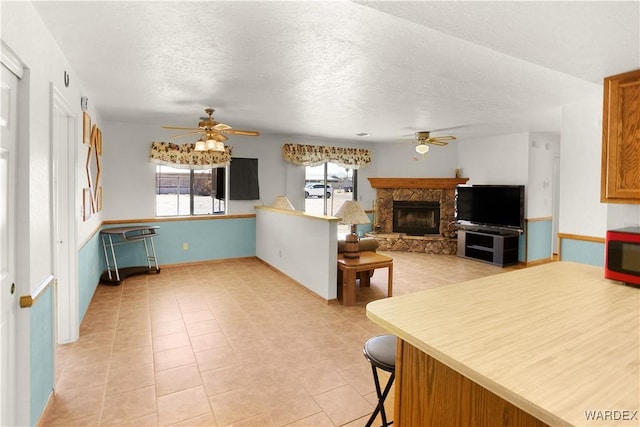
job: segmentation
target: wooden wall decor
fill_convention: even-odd
[[[96,207],[96,211],[99,212],[102,210],[102,186],[99,186],[97,189],[95,197]]]
[[[97,129],[96,148],[96,152],[98,156],[101,156],[102,154],[102,133],[100,129],[98,127]]]
[[[90,115],[86,112],[83,112],[83,144],[89,145],[91,142],[91,119]]]
[[[82,215],[83,221],[87,221],[91,217],[92,213],[92,205],[93,199],[90,188],[83,188],[82,199],[83,203],[82,208]]]
[[[92,131],[92,136],[94,152],[94,156],[95,158],[94,162],[95,169],[93,170],[95,179],[92,186],[94,201],[94,213],[100,212],[101,208],[101,204],[98,203],[99,195],[101,198],[101,184],[100,180],[101,176],[101,165],[100,158],[102,150],[102,133],[100,129],[94,124],[95,132]]]
[[[92,125],[90,133],[85,169],[87,178],[87,188],[83,189],[83,219],[86,221],[90,216],[90,214],[99,212],[102,208],[102,188],[100,180],[101,176],[101,167],[100,156],[102,152],[102,133],[95,123]]]

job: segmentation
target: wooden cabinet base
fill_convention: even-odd
[[[543,422],[526,412],[405,342],[399,339],[397,348],[394,425],[401,426],[547,426]]]

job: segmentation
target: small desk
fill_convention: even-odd
[[[360,283],[364,285],[369,284],[369,276],[368,272],[380,268],[388,268],[388,297],[392,297],[393,275],[393,258],[376,253],[376,252],[365,251],[360,253],[360,258],[354,259],[345,259],[342,254],[338,254],[338,270],[342,272],[342,303],[346,306],[351,306],[355,305],[356,297],[356,277],[358,272],[367,272],[367,274],[361,274],[362,277],[367,276],[364,280],[367,284]]]
[[[159,273],[160,269],[158,265],[153,239],[158,233],[159,226],[130,226],[126,227],[117,227],[104,229],[100,231],[106,263],[106,270],[101,276],[101,282],[105,283],[118,284],[127,276],[152,272]],[[148,266],[130,267],[119,269],[118,266],[114,247],[118,245],[136,242],[137,241],[143,241],[147,263]],[[111,254],[112,266],[109,258],[109,254]]]

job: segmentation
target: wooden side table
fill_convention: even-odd
[[[355,305],[356,297],[356,277],[358,272],[368,272],[380,268],[388,268],[388,297],[392,297],[393,275],[393,258],[379,254],[375,252],[366,251],[360,253],[360,258],[354,259],[345,259],[342,254],[338,254],[338,269],[342,274],[342,303],[346,306],[351,306]],[[360,276],[368,276],[368,274],[364,274]]]

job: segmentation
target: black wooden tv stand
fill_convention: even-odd
[[[507,231],[490,229],[482,230],[471,230],[459,229],[457,239],[457,255],[462,257],[479,260],[501,266],[505,266],[518,263],[519,235],[516,231]]]

